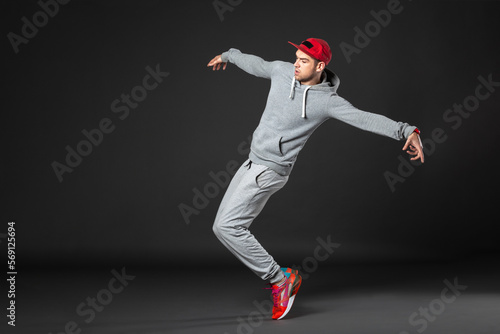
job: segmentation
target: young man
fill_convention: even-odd
[[[249,159],[243,163],[233,178],[220,205],[213,227],[214,232],[221,242],[242,262],[264,280],[270,280],[274,305],[272,319],[281,319],[289,312],[302,280],[297,271],[289,268],[281,268],[260,244],[248,229],[263,208],[270,196],[285,185],[298,155],[309,137],[318,126],[330,118],[337,119],[364,130],[398,140],[407,139],[403,149],[413,156],[411,160],[425,161],[418,129],[406,123],[396,122],[383,116],[359,110],[337,94],[340,81],[336,74],[326,68],[331,59],[332,54],[329,46],[323,39],[309,38],[298,45],[288,42],[297,48],[295,64],[279,61],[268,62],[256,56],[245,54],[236,49],[231,49],[212,59],[207,66],[212,66],[213,70],[226,69],[228,61],[250,74],[271,80],[271,86],[266,106],[258,126],[253,134]]]

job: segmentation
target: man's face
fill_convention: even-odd
[[[304,82],[308,82],[313,79],[317,72],[316,72],[318,61],[317,61],[305,53],[300,50],[297,50],[296,55],[296,60],[294,64],[295,68],[294,76],[295,74],[295,79],[302,83]]]

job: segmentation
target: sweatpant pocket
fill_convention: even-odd
[[[284,176],[280,175],[273,170],[267,167],[266,168],[266,169],[261,172],[256,176],[255,181],[258,187],[262,189],[263,189],[276,186],[280,188],[281,187],[287,182],[288,178],[288,176]]]

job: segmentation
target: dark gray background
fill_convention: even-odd
[[[383,176],[386,171],[396,173],[403,143],[367,133],[333,120],[322,125],[305,145],[286,187],[274,196],[251,229],[280,263],[298,261],[311,254],[320,236],[341,244],[335,261],[370,261],[460,259],[481,254],[497,254],[499,250],[496,228],[496,205],[499,186],[497,148],[500,97],[497,89],[456,131],[443,121],[444,111],[474,93],[480,75],[500,82],[498,32],[500,2],[487,1],[401,1],[402,11],[348,63],[339,46],[342,41],[354,45],[354,29],[374,20],[369,11],[386,9],[388,1],[243,1],[220,19],[211,1],[73,1],[60,7],[58,14],[15,54],[6,36],[10,31],[20,35],[23,15],[29,18],[41,8],[33,1],[2,1],[3,59],[2,135],[3,139],[1,232],[6,233],[8,220],[16,221],[18,265],[138,264],[212,263],[236,261],[211,232],[212,223],[225,188],[186,224],[178,208],[181,203],[192,206],[194,188],[201,189],[212,180],[208,173],[223,171],[230,160],[245,161],[237,148],[256,128],[265,103],[270,82],[249,75],[230,64],[225,72],[213,72],[205,66],[215,56],[231,47],[272,60],[294,60],[295,49],[286,42],[318,37],[329,41],[334,57],[328,67],[342,78],[339,94],[359,108],[419,126],[425,140],[435,128],[442,128],[448,136],[411,175],[392,192]],[[94,129],[107,116],[116,127],[60,184],[51,166],[52,161],[64,162],[66,144],[74,148],[83,137],[81,131]],[[147,66],[171,73],[124,121],[110,110],[111,102],[141,83]]]

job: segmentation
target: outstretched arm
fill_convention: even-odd
[[[215,57],[208,63],[208,67],[212,66],[214,70],[218,70],[222,67],[223,71],[227,66],[227,62],[231,62],[246,72],[255,76],[263,78],[270,79],[271,77],[274,65],[274,62],[268,62],[257,56],[248,54],[245,54],[238,50],[233,48]]]
[[[423,164],[424,156],[421,140],[416,127],[403,122],[397,122],[381,115],[360,110],[351,105],[348,101],[338,96],[332,96],[329,105],[330,116],[360,129],[389,137],[398,140],[407,139],[403,149],[409,154],[413,156],[410,160],[416,160],[420,159]]]

